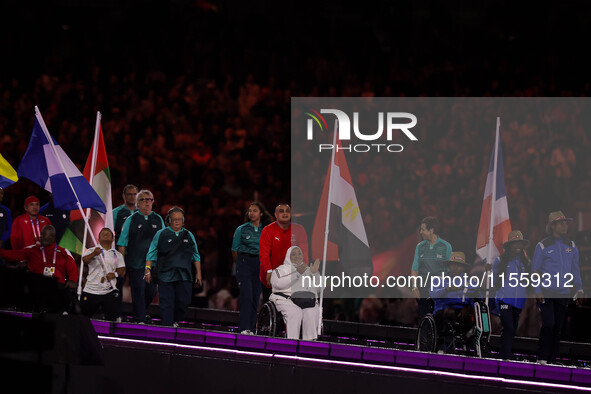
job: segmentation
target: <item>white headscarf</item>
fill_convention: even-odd
[[[289,294],[294,291],[299,291],[303,290],[308,291],[316,291],[316,288],[302,288],[301,284],[302,284],[301,280],[298,280],[299,275],[297,272],[297,266],[292,263],[291,258],[291,254],[294,249],[302,249],[297,246],[292,246],[287,251],[283,264],[276,268],[272,275],[271,280],[273,291],[274,292],[280,291]]]
[[[291,246],[287,251],[284,260],[283,265],[291,265],[295,267],[296,265],[292,263],[291,258],[291,254],[294,249],[299,249],[301,250],[303,256],[303,252],[299,246]]]

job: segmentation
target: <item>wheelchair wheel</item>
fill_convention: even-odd
[[[435,350],[437,338],[437,333],[434,319],[432,314],[427,314],[420,322],[417,329],[417,334],[415,344],[415,349],[419,351],[430,352],[434,352]]]
[[[272,337],[276,335],[277,331],[277,311],[275,306],[272,301],[268,301],[262,306],[258,316],[256,326],[256,330],[255,334],[258,335],[270,336]]]

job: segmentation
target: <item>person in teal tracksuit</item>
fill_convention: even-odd
[[[134,322],[146,323],[146,309],[155,297],[157,290],[153,283],[147,283],[144,279],[149,270],[146,266],[146,257],[152,240],[155,234],[164,227],[164,222],[161,216],[151,210],[155,199],[149,190],[141,190],[137,196],[137,204],[138,210],[125,220],[117,245],[121,253],[125,258],[126,268],[131,290]]]
[[[150,271],[156,266],[158,267],[158,285],[160,301],[160,310],[163,325],[178,327],[179,322],[183,319],[191,302],[192,294],[192,285],[200,286],[202,281],[200,257],[194,235],[183,227],[185,219],[185,213],[181,208],[173,207],[168,212],[165,223],[169,226],[157,232],[152,240],[146,259],[146,267],[150,267]],[[152,283],[151,272],[144,277],[147,283]],[[194,279],[192,271],[194,265],[196,274]]]
[[[252,202],[249,206],[245,215],[245,223],[239,226],[235,231],[232,244],[232,252],[233,258],[236,264],[236,277],[240,291],[240,310],[238,331],[244,334],[252,334],[255,330],[260,295],[262,291],[262,286],[259,277],[260,270],[259,249],[259,242],[262,230],[265,225],[272,221],[271,216],[261,202]]]

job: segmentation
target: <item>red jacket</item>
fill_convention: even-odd
[[[263,285],[267,286],[266,280],[267,272],[276,268],[283,263],[288,249],[292,246],[300,246],[304,257],[304,262],[308,264],[308,241],[305,229],[300,225],[296,223],[292,223],[284,231],[275,221],[265,227],[262,230],[259,242],[259,258],[261,263],[260,268],[260,279]]]
[[[41,245],[36,245],[18,250],[8,250],[0,249],[0,257],[10,260],[21,261],[26,260],[29,271],[34,273],[44,275],[56,277],[59,283],[65,283],[66,279],[74,282],[78,281],[79,271],[73,258],[64,248],[57,246],[55,253],[55,264],[53,264],[55,243],[50,246],[44,247],[43,251],[45,255],[45,263],[43,259],[42,249]]]
[[[10,238],[12,249],[16,250],[25,248],[28,246],[36,244],[40,237],[40,231],[46,226],[51,224],[50,219],[41,215],[37,215],[39,228],[37,228],[37,221],[34,220],[32,225],[28,212],[19,216],[14,219]]]

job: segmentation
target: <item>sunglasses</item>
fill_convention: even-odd
[[[155,200],[152,198],[140,198],[139,201],[143,202],[147,201],[152,202]]]

